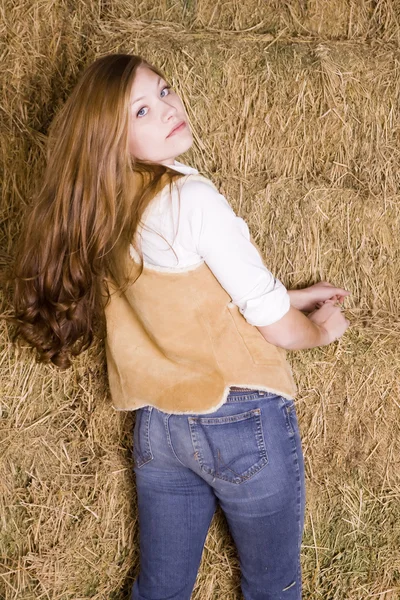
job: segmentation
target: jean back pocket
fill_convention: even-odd
[[[232,483],[239,484],[247,480],[260,470],[268,461],[261,421],[261,408],[255,408],[244,413],[223,417],[188,417],[192,443],[196,457],[202,470],[215,478],[221,479]]]

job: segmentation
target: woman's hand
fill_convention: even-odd
[[[345,297],[350,295],[350,292],[342,288],[338,288],[327,282],[320,282],[306,288],[297,290],[288,290],[291,304],[294,308],[304,312],[311,312],[320,307],[328,300],[329,300],[335,303],[343,304]]]
[[[320,327],[326,332],[326,337],[324,345],[332,342],[340,338],[351,324],[345,317],[339,305],[336,305],[334,300],[327,299],[320,308],[308,315],[308,319]]]

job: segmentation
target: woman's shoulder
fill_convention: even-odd
[[[190,194],[203,193],[209,193],[218,194],[219,192],[214,183],[206,176],[202,174],[194,167],[175,160],[173,165],[170,165],[170,170],[176,174],[179,173],[181,176],[174,180],[174,188],[181,192],[186,196]],[[164,189],[165,193],[167,190],[165,187]]]
[[[162,218],[167,219],[171,218],[183,221],[194,219],[201,220],[210,218],[215,219],[217,215],[225,214],[227,210],[231,213],[232,209],[226,199],[219,191],[215,184],[206,176],[199,173],[193,168],[191,172],[183,171],[181,176],[173,181],[172,186],[166,185],[147,208],[146,213],[146,221]],[[189,168],[182,165],[185,169]]]
[[[207,177],[198,173],[196,174],[188,174],[181,177],[177,180],[177,184],[180,192],[184,192],[185,194],[192,193],[201,193],[206,191],[211,193],[213,192],[219,194],[218,190],[214,183]]]
[[[213,208],[218,209],[218,206],[232,209],[229,202],[212,181],[208,177],[198,174],[191,174],[182,178],[178,181],[179,189],[179,197],[180,195],[182,205],[186,205],[188,207],[195,207],[199,210],[203,210]]]
[[[184,215],[199,218],[208,218],[217,219],[225,216],[228,212],[233,214],[233,210],[227,199],[220,192],[216,186],[211,180],[204,176],[199,174],[190,174],[179,180],[179,188],[180,206]]]

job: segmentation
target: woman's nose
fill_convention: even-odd
[[[163,118],[163,120],[167,121],[176,114],[176,110],[177,110],[174,106],[169,104],[166,102],[165,101],[162,114]]]

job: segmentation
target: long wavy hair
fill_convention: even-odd
[[[37,359],[41,362],[52,362],[63,369],[70,366],[72,357],[87,349],[96,337],[103,337],[105,332],[104,308],[110,297],[108,279],[121,291],[128,280],[122,282],[117,263],[122,251],[127,253],[146,207],[163,186],[182,176],[164,165],[139,163],[129,152],[128,135],[130,94],[137,68],[144,65],[163,77],[157,69],[139,56],[122,54],[102,56],[86,68],[68,99],[49,127],[45,173],[16,249],[16,256],[10,276],[14,290],[14,313],[11,319],[15,326],[13,339],[22,338],[37,350]]]

